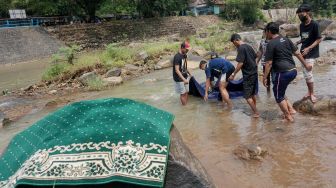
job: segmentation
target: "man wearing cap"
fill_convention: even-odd
[[[272,69],[273,92],[275,99],[284,115],[284,118],[290,122],[295,121],[292,115],[296,113],[289,100],[286,95],[286,91],[290,82],[296,78],[297,72],[294,60],[292,56],[295,55],[299,59],[302,64],[304,68],[310,71],[312,67],[310,64],[306,63],[300,52],[298,50],[297,46],[294,45],[292,41],[285,37],[279,35],[279,25],[274,22],[269,22],[266,27],[266,36],[269,41],[266,52],[265,57],[266,64],[265,67],[265,73],[263,79],[263,83],[267,88],[267,79],[266,75],[268,75]]]
[[[230,99],[229,100],[229,95],[226,89],[228,82],[229,78],[234,71],[235,69],[233,65],[228,61],[223,58],[219,57],[216,53],[212,53],[211,55],[211,59],[208,64],[208,62],[204,60],[200,61],[199,68],[205,71],[206,77],[206,82],[204,100],[207,101],[209,88],[211,85],[211,81],[216,77],[218,80],[219,84],[219,88],[222,98],[223,103],[226,103],[230,109],[232,107],[232,103]]]
[[[317,22],[312,19],[311,8],[308,4],[302,4],[297,10],[297,12],[298,16],[301,21],[300,28],[300,32],[301,40],[296,43],[298,46],[298,44],[302,44],[301,48],[301,52],[306,62],[312,65],[313,66],[315,62],[315,59],[319,57],[319,44],[322,40],[322,38],[319,26]],[[314,94],[314,83],[313,70],[309,71],[303,67],[303,71],[304,77],[306,81],[308,89],[308,93],[305,95],[304,99],[306,99],[310,98],[311,101],[314,102],[317,100]]]
[[[182,43],[179,52],[174,56],[173,63],[173,77],[175,84],[175,89],[178,94],[180,94],[180,100],[182,105],[186,105],[188,100],[189,85],[189,81],[188,76],[190,74],[187,68],[187,62],[186,55],[188,50],[185,43]]]

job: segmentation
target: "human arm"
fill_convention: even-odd
[[[304,66],[308,71],[312,70],[312,66],[306,63],[305,58],[304,60],[303,56],[299,51],[298,49],[294,54]]]
[[[210,78],[208,78],[206,79],[205,92],[204,97],[204,101],[207,101],[208,99],[208,94],[209,88],[211,84]]]
[[[271,60],[272,61],[267,61],[265,65],[265,71],[263,75],[263,85],[266,87],[268,87],[267,82],[267,77],[270,73],[273,61]]]
[[[320,38],[318,39],[312,44],[304,49],[303,48],[302,55],[305,56],[315,47],[319,44],[321,43],[322,39],[323,38]]]
[[[238,62],[237,66],[235,70],[231,76],[230,75],[229,80],[234,80],[234,79],[236,75],[241,69],[243,65],[243,63]]]
[[[184,77],[179,69],[180,66],[178,65],[174,65],[175,67],[175,71],[176,73],[185,84],[188,84],[190,82],[185,78]]]
[[[295,44],[296,46],[302,43],[302,39],[298,40],[300,41],[295,42]]]
[[[260,50],[257,52],[257,56],[256,61],[257,65],[258,65],[260,61],[262,56],[262,52]]]

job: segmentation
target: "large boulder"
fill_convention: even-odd
[[[320,32],[323,33],[330,24],[333,23],[333,20],[327,19],[319,19],[315,21],[319,24],[320,28]]]
[[[299,37],[300,35],[300,31],[299,24],[282,24],[280,27],[280,33],[284,36],[291,37],[289,38]]]
[[[208,50],[207,52],[203,47],[194,47],[196,48],[192,48],[191,53],[195,55],[197,55],[203,57],[208,54]]]
[[[173,62],[172,64],[173,59],[171,58],[163,58],[165,59],[161,59],[155,66],[155,70],[157,70],[171,67],[173,66]]]
[[[324,30],[322,34],[325,35],[325,39],[328,40],[336,40],[336,21],[333,21],[332,23],[328,25],[328,27]]]
[[[119,68],[114,68],[110,70],[105,74],[105,77],[117,77],[121,75],[121,69]]]
[[[78,78],[79,82],[84,85],[87,85],[90,80],[93,80],[98,78],[98,75],[94,72],[88,72],[90,73],[85,73]]]
[[[335,65],[336,63],[336,48],[332,49],[329,50],[329,51],[318,58],[316,59],[317,65]]]
[[[103,78],[104,83],[109,86],[113,86],[122,84],[123,82],[123,81],[122,77],[118,76],[120,77],[113,77]]]
[[[134,72],[132,71],[138,71],[140,68],[137,66],[130,64],[126,64],[124,67],[126,70]]]
[[[327,96],[316,96],[318,97],[318,101],[316,103],[312,103],[311,100],[307,99],[308,100],[302,100],[296,101],[293,105],[294,108],[298,111],[303,113],[307,113],[315,115],[328,114],[336,114],[336,96],[334,95],[329,95]]]
[[[195,156],[191,152],[184,142],[180,134],[177,129],[173,126],[170,133],[171,137],[170,151],[166,178],[165,187],[168,188],[176,188],[180,187],[191,188],[196,188],[215,187],[211,179],[204,168]]]

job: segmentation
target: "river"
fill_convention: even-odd
[[[118,97],[129,98],[142,101],[175,114],[176,117],[174,123],[182,135],[185,142],[203,165],[218,187],[336,187],[336,117],[331,115],[315,116],[300,114],[295,115],[295,124],[283,123],[279,117],[280,111],[272,96],[267,95],[264,87],[260,86],[258,101],[258,108],[261,113],[261,118],[257,119],[249,117],[250,109],[243,99],[233,100],[234,106],[233,110],[229,111],[216,101],[205,102],[199,98],[190,97],[188,105],[184,107],[179,104],[179,98],[175,93],[170,68],[146,75],[109,90],[76,94],[68,97],[76,101],[110,97]],[[4,149],[11,137],[55,109],[44,110],[36,109],[35,111],[9,126],[0,129],[0,151]],[[330,65],[315,68],[316,95],[336,94],[335,90],[336,84],[335,80],[336,66]],[[241,161],[234,156],[232,151],[240,144],[258,144],[267,149],[269,154],[262,162],[256,161]],[[297,83],[289,85],[288,96],[293,102],[302,98],[307,93],[304,79],[298,79]],[[205,77],[204,73],[199,70],[191,71],[199,81],[204,81]],[[331,42],[323,42],[321,52],[335,45]],[[24,78],[38,78],[35,73],[27,74]],[[34,102],[43,103],[48,102],[41,100]],[[301,72],[298,77],[302,77]]]

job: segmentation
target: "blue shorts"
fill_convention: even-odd
[[[276,100],[277,103],[281,103],[286,98],[285,95],[286,90],[291,81],[292,81],[296,78],[297,74],[296,68],[292,70],[284,72],[277,72],[273,74],[272,73],[273,90],[274,96]]]

